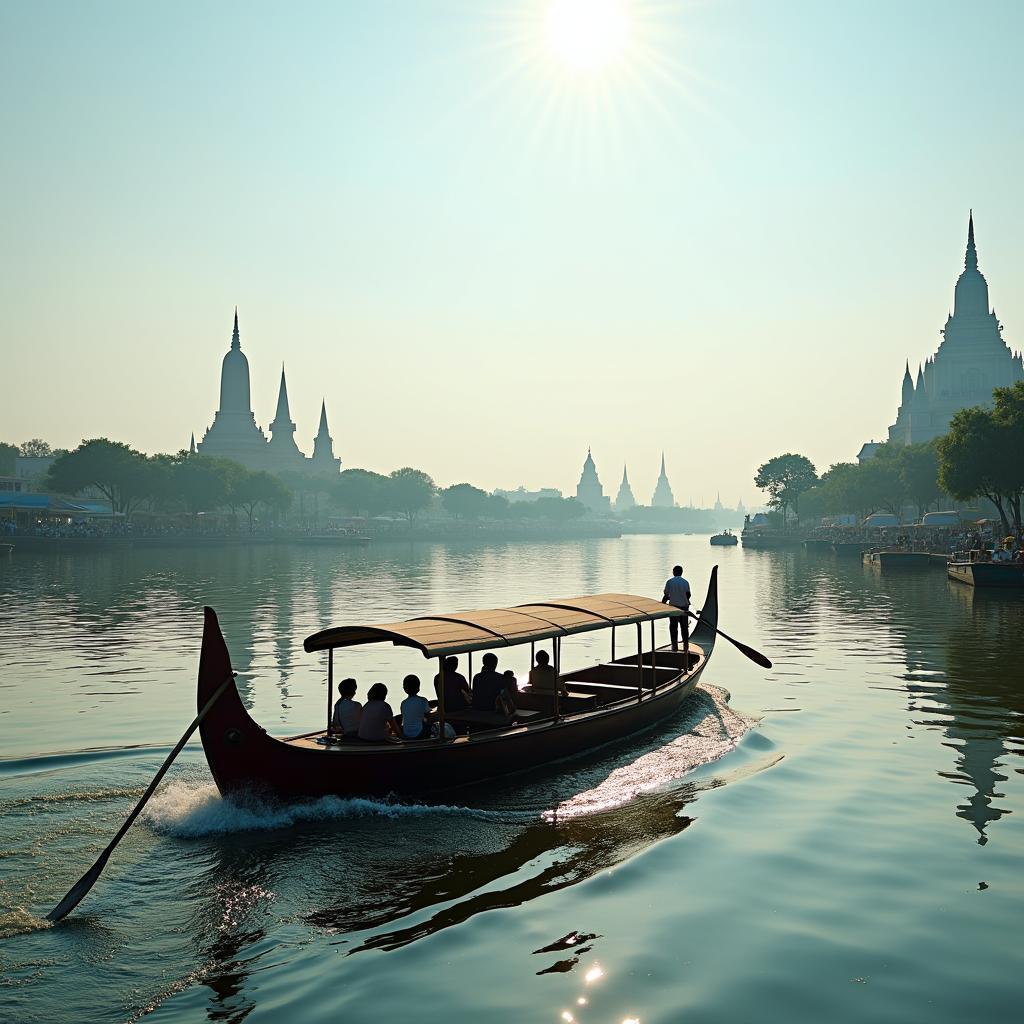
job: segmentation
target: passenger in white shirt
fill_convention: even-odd
[[[682,575],[683,571],[682,566],[676,565],[673,569],[673,576],[666,582],[662,602],[684,610],[688,612],[691,594],[689,582]],[[670,617],[669,624],[671,646],[673,651],[678,650],[678,633],[681,626],[684,652],[688,652],[688,615]]]
[[[335,705],[332,717],[332,729],[343,735],[356,736],[359,728],[362,709],[362,705],[353,699],[357,688],[357,681],[353,678],[345,678],[339,685],[339,698]]]
[[[431,736],[430,708],[428,700],[419,695],[420,681],[416,675],[407,675],[403,681],[403,688],[408,696],[401,703],[402,738],[409,740],[427,739]]]

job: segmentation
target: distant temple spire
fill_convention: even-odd
[[[238,311],[236,305],[234,313],[233,333],[232,336],[231,348],[236,350],[240,349],[240,338],[238,320]]]
[[[667,477],[665,460],[665,456],[663,451],[661,461],[660,474],[651,501],[651,507],[674,507],[675,503],[674,496]]]
[[[192,432],[190,441],[189,454],[196,454],[196,444],[194,432]]]
[[[268,448],[273,458],[273,468],[278,471],[301,468],[304,459],[294,440],[295,423],[291,420],[284,364],[282,362],[282,367],[276,413],[270,427],[271,436]]]
[[[965,269],[977,270],[978,265],[978,261],[974,235],[973,218],[973,210],[971,210],[969,216],[969,223],[967,247],[965,257]]]
[[[623,512],[636,506],[636,502],[629,483],[626,466],[624,465],[622,478],[615,502],[616,511]]]
[[[280,420],[282,424],[291,422],[284,363],[282,363],[282,367],[277,404],[274,423],[271,424],[272,431],[277,423]]]
[[[340,469],[341,459],[334,456],[333,443],[329,433],[325,398],[322,402],[318,432],[314,440],[314,449],[311,461],[312,468],[318,473],[332,472],[336,474]]]
[[[590,511],[597,513],[608,513],[610,506],[610,499],[605,495],[597,473],[596,466],[592,457],[591,450],[588,445],[588,452],[576,491],[576,498]]]

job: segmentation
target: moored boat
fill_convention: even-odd
[[[203,747],[215,782],[223,795],[247,789],[285,799],[324,796],[427,795],[579,755],[649,727],[673,714],[692,693],[714,649],[718,614],[716,567],[686,654],[654,644],[655,621],[686,613],[649,598],[620,594],[603,594],[482,611],[429,615],[397,623],[326,628],[304,640],[305,651],[328,654],[328,709],[332,702],[335,651],[344,648],[384,642],[420,650],[426,659],[435,659],[443,677],[445,657],[550,641],[558,672],[562,638],[601,629],[612,629],[612,660],[560,675],[569,694],[520,692],[515,720],[497,723],[481,713],[467,716],[446,715],[443,701],[431,703],[440,725],[437,738],[398,743],[338,742],[324,730],[286,738],[273,738],[248,715],[234,684],[230,656],[213,609],[206,608],[196,699],[201,710],[224,687],[200,725]],[[635,652],[615,658],[615,629],[635,628]],[[457,721],[467,732],[452,739],[448,737],[445,722]],[[643,626],[649,624],[649,646],[644,649]]]
[[[803,541],[803,546],[806,551],[826,551],[831,553],[832,549],[832,541],[826,538],[809,538]]]
[[[977,587],[1003,589],[1024,590],[1024,563],[1011,562],[950,561],[947,565],[947,575],[952,579]]]
[[[860,540],[855,541],[834,541],[831,545],[833,551],[836,555],[846,557],[861,557],[863,553],[871,542]]]
[[[927,569],[931,567],[931,555],[927,552],[918,552],[902,550],[882,550],[880,551],[864,551],[862,558],[865,565],[885,571],[895,570],[900,571]]]
[[[738,544],[738,538],[728,528],[721,533],[713,535],[710,539],[710,544],[714,546],[734,546]]]

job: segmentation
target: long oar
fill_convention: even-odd
[[[68,892],[58,904],[46,917],[47,921],[58,922],[72,911],[89,892],[99,877],[113,851],[124,836],[152,795],[163,776],[208,712],[234,678],[233,672],[219,687],[204,706],[163,763],[145,792],[120,829],[92,866]]]
[[[714,629],[717,634],[728,641],[744,655],[757,664],[768,669],[773,668],[772,663],[765,655],[728,635],[716,627],[709,627]],[[686,613],[692,618],[699,621],[701,617],[690,611]],[[704,626],[711,625],[705,622]]]

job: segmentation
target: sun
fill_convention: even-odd
[[[544,20],[544,37],[547,50],[569,70],[582,73],[599,71],[618,61],[624,54],[629,44],[631,25],[625,0],[551,0],[546,10]]]

